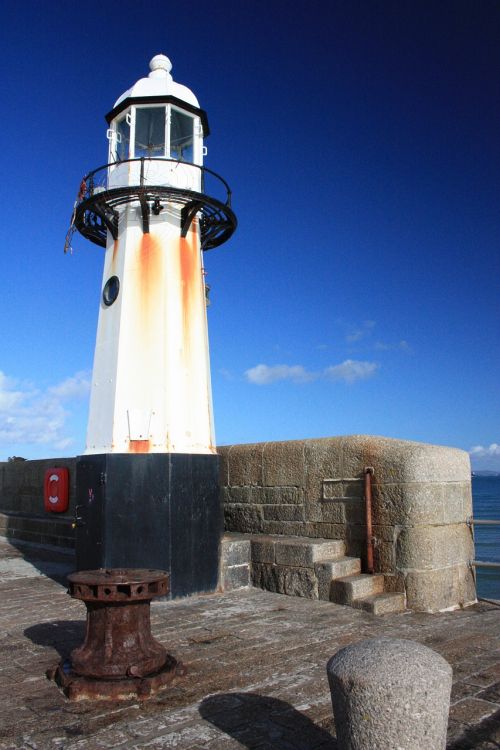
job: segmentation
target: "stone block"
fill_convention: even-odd
[[[343,485],[344,497],[349,498],[357,499],[364,504],[364,479],[352,479],[344,478]]]
[[[472,567],[466,564],[458,566],[459,591],[460,599],[460,606],[469,606],[477,601],[476,586]]]
[[[284,581],[284,593],[290,596],[297,596],[310,599],[318,599],[318,583],[314,571],[309,568],[295,568],[283,567]]]
[[[263,455],[263,484],[270,487],[275,486],[290,486],[303,487],[305,472],[304,449],[304,441],[269,442],[264,444]]]
[[[275,547],[273,538],[260,535],[251,539],[251,557],[252,563],[262,563],[275,564]]]
[[[337,578],[359,574],[361,571],[360,559],[351,557],[342,557],[334,561],[316,563],[314,567],[318,583],[318,598],[325,601],[330,601],[331,587],[332,581]]]
[[[262,491],[262,504],[283,504],[287,505],[296,504],[303,504],[304,496],[303,490],[297,487],[285,486],[280,486],[276,487],[264,487]]]
[[[217,447],[217,453],[219,457],[219,480],[221,487],[227,486],[229,483],[229,452],[232,446]]]
[[[459,565],[440,569],[430,570],[412,571],[406,574],[405,581],[408,608],[414,611],[431,612],[436,612],[459,606],[461,602],[461,591]]]
[[[369,612],[376,616],[406,611],[406,599],[404,593],[388,592],[384,592],[356,600],[350,604],[354,608]]]
[[[447,483],[443,485],[443,523],[448,524],[461,523],[465,522],[472,513],[471,488],[471,481],[466,482],[459,482]]]
[[[374,522],[379,525],[401,525],[442,524],[444,520],[444,512],[443,493],[444,485],[440,483],[427,483],[415,482],[403,484],[396,484],[392,483],[386,484],[375,481],[373,487],[373,503],[372,508]]]
[[[225,530],[243,533],[258,533],[262,531],[263,523],[262,509],[258,506],[242,505],[235,505],[229,504],[224,507]]]
[[[304,503],[304,512],[305,518],[307,522],[322,522],[322,511],[321,502],[315,502],[309,501]]]
[[[405,578],[403,574],[384,574],[384,591],[389,592],[405,592]]]
[[[275,544],[275,559],[277,564],[288,566],[303,567],[313,567],[315,562],[339,557],[344,551],[344,545],[342,541],[334,540],[293,539],[283,540],[276,539]]]
[[[464,505],[463,506],[463,512],[466,519],[473,515],[473,507],[472,486],[472,482],[470,481],[465,483],[466,484],[466,488],[464,492],[463,501]]]
[[[345,539],[347,535],[347,528],[345,524],[336,524],[324,522],[306,522],[301,533],[297,534],[313,538],[338,539]]]
[[[381,575],[357,574],[339,578],[332,581],[330,592],[330,600],[340,604],[350,604],[356,599],[383,592],[384,582],[384,577]]]
[[[221,564],[227,566],[249,564],[251,552],[250,544],[250,538],[239,538],[235,535],[224,535],[221,540],[220,553]]]
[[[468,453],[458,449],[367,435],[354,435],[343,438],[342,449],[342,478],[362,477],[364,468],[368,466],[374,467],[376,483],[437,482],[470,481],[470,461]]]
[[[311,536],[305,532],[306,525],[304,522],[292,521],[278,521],[264,520],[262,526],[262,532],[267,535],[294,536]]]
[[[474,549],[471,530],[464,524],[441,526],[426,526],[406,528],[401,530],[396,543],[396,563],[398,570],[430,570],[467,562],[473,557]]]
[[[229,465],[229,477],[228,484],[231,486],[247,486],[254,485],[263,486],[262,456],[265,443],[257,443],[259,444],[235,445],[231,446],[228,457]]]
[[[373,553],[374,559],[374,568],[377,573],[393,573],[396,568],[396,564],[394,544],[390,542],[379,542],[374,545]]]
[[[346,527],[346,534],[347,538],[351,541],[360,542],[365,542],[366,538],[366,528],[364,524],[347,524]],[[374,532],[376,537],[375,530]]]
[[[263,488],[247,486],[228,487],[229,497],[227,502],[239,504],[261,505],[264,499],[264,493],[262,489]]]
[[[231,502],[230,490],[228,487],[220,486],[219,493],[220,502],[222,507]]]
[[[323,480],[328,478],[332,480],[341,478],[341,438],[323,438],[325,439],[308,440],[304,441],[305,478],[305,482],[304,486],[307,500],[313,502],[321,499],[323,488]]]
[[[375,482],[373,489],[373,516],[376,523],[384,525],[415,525],[451,523],[465,522],[467,514],[464,510],[468,507],[470,494],[470,482],[425,483],[419,482],[413,482],[401,484],[382,484]]]
[[[441,656],[421,644],[407,640],[382,638],[358,642],[339,651],[328,662],[327,669],[339,749],[373,750],[377,748],[441,750],[445,749],[452,678],[452,668]]]
[[[344,502],[344,510],[346,522],[352,525],[364,525],[366,520],[365,515],[365,508],[364,504],[356,498],[346,499]]]
[[[400,528],[391,526],[386,526],[377,524],[373,524],[372,530],[375,537],[377,541],[394,542],[401,530]],[[365,530],[365,526],[363,524],[363,531]]]
[[[229,591],[248,587],[250,584],[250,566],[248,565],[235,565],[224,568],[222,572],[222,587],[224,591]]]
[[[304,521],[304,507],[301,505],[264,505],[263,508],[264,519],[272,521]]]
[[[328,523],[339,524],[343,524],[346,522],[345,505],[342,501],[321,501],[321,520]]]
[[[251,575],[252,584],[256,587],[276,593],[285,594],[284,573],[284,569],[274,565],[259,563],[252,564]]]
[[[331,500],[340,498],[344,497],[344,490],[343,483],[341,479],[324,479],[322,483],[322,494],[321,496],[323,500]]]
[[[346,548],[346,553],[350,556],[358,557],[363,558],[366,553],[366,543],[365,539],[354,539],[346,538],[345,542]]]

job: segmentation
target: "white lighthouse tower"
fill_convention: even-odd
[[[107,116],[109,148],[107,164],[87,174],[82,181],[74,216],[75,227],[87,238],[106,248],[93,372],[86,449],[78,464],[77,567],[172,567],[180,524],[191,530],[180,535],[192,550],[206,547],[206,530],[219,523],[216,456],[212,411],[203,252],[227,241],[236,228],[229,187],[223,179],[203,166],[204,139],[208,134],[208,120],[192,91],[172,80],[170,60],[159,54],[150,61],[150,73],[121,95]],[[175,586],[190,569],[183,550],[184,568],[180,576],[171,570],[173,595],[212,588],[208,583]],[[196,528],[206,526],[201,538]],[[218,531],[213,532],[218,546]]]

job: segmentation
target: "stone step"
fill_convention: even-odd
[[[332,560],[342,557],[345,553],[345,543],[341,540],[313,539],[304,537],[280,536],[264,536],[261,538],[253,536],[251,541],[252,555],[252,561],[283,566],[313,568],[315,563],[326,560]]]
[[[359,574],[361,570],[361,562],[359,558],[349,557],[341,557],[335,560],[318,562],[314,566],[318,582],[318,596],[320,600],[330,601],[331,585],[334,579]]]
[[[236,589],[249,587],[250,583],[250,538],[244,535],[230,533],[226,533],[221,537],[220,548],[219,589],[222,591],[231,591]]]
[[[353,601],[357,599],[364,598],[371,595],[382,593],[384,589],[384,575],[357,574],[338,578],[333,581],[330,588],[330,600],[336,603],[352,605]]]
[[[356,599],[351,602],[351,607],[370,612],[375,615],[382,615],[392,613],[402,612],[406,610],[406,599],[404,593],[390,592],[385,592]]]

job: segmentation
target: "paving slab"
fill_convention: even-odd
[[[69,703],[55,685],[44,678],[45,671],[82,641],[85,627],[85,606],[67,595],[63,577],[73,569],[73,558],[62,552],[0,541],[0,750],[98,750],[102,748],[203,750],[268,750],[336,750],[336,744],[326,669],[327,660],[341,647],[362,639],[383,636],[414,639],[434,649],[449,661],[455,671],[447,750],[500,747],[500,607],[484,602],[464,610],[435,614],[391,614],[381,617],[328,602],[289,597],[252,588],[170,602],[155,602],[152,606],[152,629],[155,637],[188,666],[188,675],[146,703],[132,701],[114,705],[103,702]]]

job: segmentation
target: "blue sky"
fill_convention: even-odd
[[[500,5],[496,2],[309,0],[194,3],[148,2],[3,2],[0,38],[4,93],[2,99],[3,164],[0,270],[0,457],[74,455],[83,451],[103,260],[103,250],[76,236],[73,256],[63,255],[63,244],[81,175],[107,161],[106,114],[122,92],[148,71],[149,58],[162,51],[172,59],[174,80],[191,87],[208,113],[211,129],[206,164],[230,182],[240,226],[230,242],[205,256],[212,301],[209,322],[216,435],[219,444],[364,433],[444,444],[471,450],[475,468],[500,468],[498,396],[498,278],[500,141],[498,92]]]

